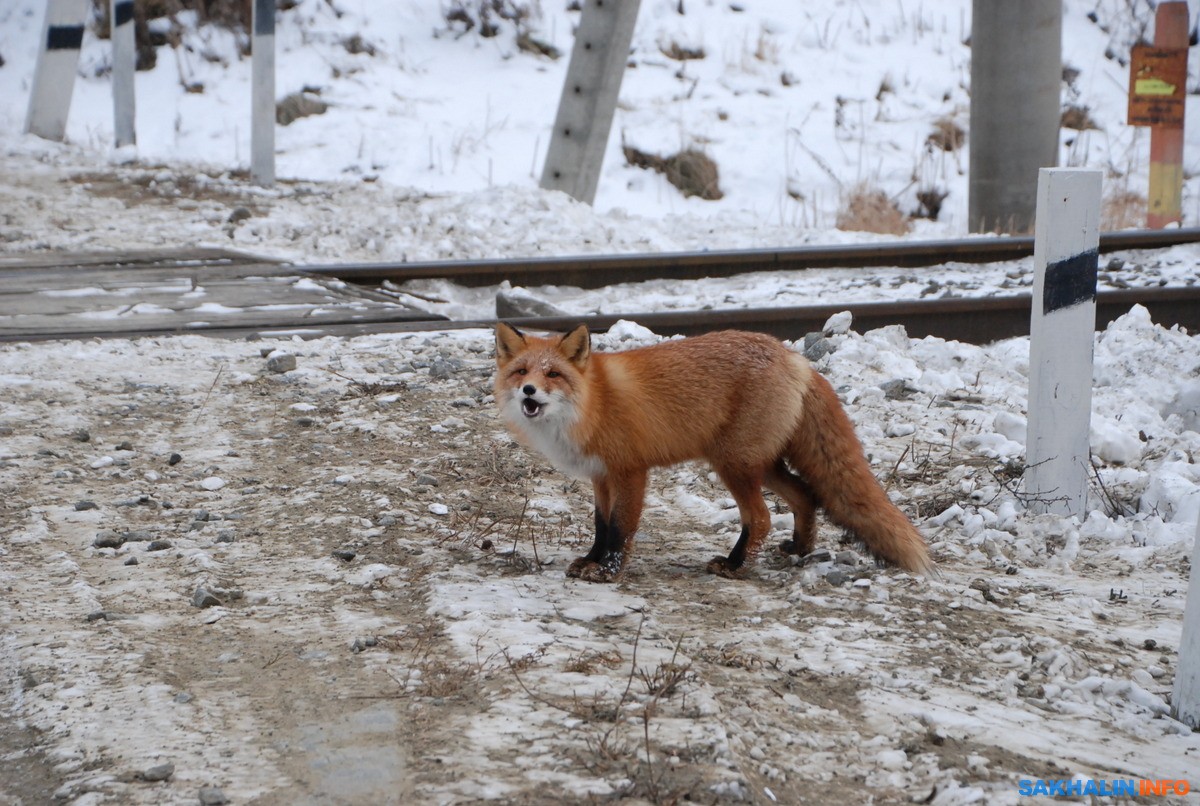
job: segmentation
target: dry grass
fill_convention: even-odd
[[[681,191],[685,197],[695,196],[707,200],[719,200],[724,196],[719,187],[719,171],[716,163],[704,153],[694,148],[689,148],[668,157],[663,157],[640,150],[627,144],[622,148],[628,164],[635,167],[653,170],[664,174],[667,180]]]
[[[934,122],[933,131],[927,136],[927,143],[938,149],[949,152],[955,152],[965,144],[966,134],[962,127],[952,119],[944,116]]]
[[[673,39],[668,45],[659,44],[659,49],[662,54],[668,58],[677,61],[703,60],[707,55],[703,46],[695,47],[690,47],[682,45]]]
[[[1119,188],[1105,195],[1102,201],[1101,212],[1101,230],[1112,231],[1139,228],[1145,226],[1148,209],[1146,196],[1125,188]]]
[[[896,203],[882,191],[865,183],[860,183],[846,193],[836,216],[836,228],[848,231],[859,231],[898,235],[907,234],[911,225],[910,220],[902,213]]]
[[[1100,127],[1090,115],[1089,107],[1078,105],[1069,105],[1062,110],[1060,127],[1077,131],[1092,130],[1100,130]]]

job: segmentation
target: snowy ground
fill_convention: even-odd
[[[490,408],[491,333],[481,331],[343,340],[232,342],[189,337],[0,347],[0,571],[4,731],[7,803],[40,803],[53,791],[70,803],[195,803],[203,788],[238,802],[560,802],[587,796],[789,803],[846,800],[1017,803],[1020,779],[1194,778],[1200,742],[1166,714],[1176,661],[1190,547],[1200,503],[1197,337],[1157,327],[1136,310],[1097,337],[1093,432],[1098,475],[1089,516],[1081,522],[1027,514],[1018,481],[1023,452],[1028,342],[1019,339],[983,348],[907,337],[893,329],[834,337],[820,366],[845,400],[878,474],[931,541],[941,575],[927,580],[873,567],[825,532],[829,557],[801,566],[767,555],[748,580],[733,583],[703,574],[703,562],[736,540],[736,509],[701,466],[657,473],[637,554],[624,581],[610,588],[566,580],[564,566],[590,543],[588,494],[512,443]],[[230,227],[217,212],[256,194],[233,182],[202,189],[165,170],[153,189],[126,179],[139,168],[99,171],[79,182],[76,152],[19,141],[4,155],[8,251],[204,243]],[[325,259],[376,226],[371,193],[308,183],[302,193],[264,198]],[[524,235],[579,242],[611,218],[535,193],[505,201]],[[448,250],[468,253],[478,243],[470,199],[449,197],[465,225],[444,236]],[[266,254],[296,255],[286,230],[263,228],[255,245]],[[1181,283],[1197,255],[1183,248],[1152,264]],[[597,341],[608,349],[653,338],[631,325]],[[263,353],[277,348],[297,355],[295,371],[270,373]],[[995,289],[1012,266],[982,269],[981,291]],[[696,300],[728,292],[705,281],[686,288]],[[343,225],[302,211],[353,209]],[[213,592],[219,604],[201,609],[197,588]],[[421,221],[423,201],[395,215]],[[615,306],[650,297],[633,287]]]
[[[705,575],[703,562],[736,540],[736,508],[700,466],[657,473],[637,554],[620,585],[588,585],[564,578],[565,565],[589,544],[587,493],[512,444],[489,406],[490,334],[484,331],[302,342],[224,342],[197,337],[7,346],[0,350],[0,447],[4,711],[28,741],[13,757],[46,764],[67,803],[195,803],[200,788],[217,787],[235,802],[559,802],[588,795],[794,803],[851,800],[1016,803],[1019,778],[1194,778],[1200,743],[1165,712],[1176,660],[1190,539],[1200,502],[1194,378],[1197,338],[1157,327],[1135,310],[1097,339],[1094,439],[1104,489],[1084,523],[1026,513],[1014,477],[1020,464],[1027,343],[1019,339],[983,349],[935,340],[911,341],[895,330],[837,336],[821,368],[842,392],[879,476],[928,536],[941,571],[933,580],[875,568],[825,534],[832,557],[803,566],[769,555],[745,582]],[[269,373],[263,353],[276,348],[298,356],[297,370]],[[168,781],[141,780],[161,764],[174,765]],[[220,604],[197,608],[197,588],[214,592]],[[1191,409],[1175,398],[1191,382]],[[888,395],[898,379],[916,391]]]

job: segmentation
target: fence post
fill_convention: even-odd
[[[1028,410],[1027,465],[1024,478],[1031,511],[1083,517],[1086,512],[1088,470],[1090,466],[1090,423],[1100,204],[1102,176],[1099,170],[1042,168],[1039,172],[1035,230],[1035,276],[1032,302]]]
[[[136,143],[136,120],[135,87],[136,50],[133,0],[111,0],[111,12],[112,77],[114,112],[114,128],[115,144],[118,148]]]
[[[1172,713],[1175,718],[1196,730],[1200,730],[1200,520],[1197,521],[1196,538],[1191,561],[1191,570],[1184,616],[1178,666],[1172,694]]]
[[[544,189],[562,190],[578,200],[590,204],[594,199],[638,12],[641,0],[586,0],[578,27],[549,145],[540,185]]]
[[[276,113],[275,90],[275,0],[253,0],[252,23],[252,69],[251,158],[251,181],[262,186],[272,186],[275,181],[274,145]]]
[[[64,137],[84,30],[87,0],[47,0],[45,22],[33,79],[25,131],[47,139],[61,141]]]

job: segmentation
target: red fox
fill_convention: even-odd
[[[762,493],[764,487],[784,498],[794,515],[793,538],[782,545],[785,552],[804,555],[814,548],[816,508],[857,537],[875,557],[917,573],[933,569],[924,539],[874,479],[852,425],[831,386],[803,357],[768,335],[734,331],[718,332],[617,353],[592,353],[589,330],[582,325],[567,334],[538,339],[501,322],[496,329],[495,398],[504,421],[521,441],[545,455],[558,470],[594,484],[595,541],[590,551],[570,564],[566,575],[596,582],[616,581],[628,561],[643,508],[649,468],[700,459],[708,461],[738,504],[742,531],[730,554],[709,561],[708,572],[734,578],[760,550],[770,529],[770,514]]]

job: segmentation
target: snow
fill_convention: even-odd
[[[748,581],[709,579],[700,569],[736,537],[736,510],[704,467],[657,473],[629,575],[619,586],[581,585],[562,571],[590,542],[588,493],[505,436],[489,394],[491,332],[227,342],[188,337],[0,346],[0,591],[0,714],[36,735],[66,803],[192,803],[198,786],[220,785],[237,802],[312,794],[444,803],[548,794],[649,797],[655,779],[700,801],[762,797],[783,803],[836,784],[881,802],[1016,803],[1022,777],[1196,779],[1197,738],[1167,715],[1200,493],[1200,340],[1135,308],[1096,336],[1091,430],[1095,472],[1085,518],[1030,514],[1016,474],[1025,458],[1029,340],[978,346],[910,337],[897,327],[862,333],[842,314],[824,327],[832,351],[816,362],[845,402],[874,468],[929,540],[940,572],[927,580],[858,563],[844,586],[828,583],[833,559],[804,566],[765,556]],[[510,37],[452,36],[435,3],[409,3],[387,14],[364,2],[304,0],[279,18],[279,94],[315,84],[332,110],[278,130],[279,188],[250,188],[229,173],[246,164],[248,68],[229,32],[188,26],[183,49],[161,48],[158,68],[138,75],[139,146],[113,152],[104,44],[87,35],[65,146],[20,135],[41,3],[13,0],[0,8],[0,252],[223,245],[308,263],[740,248],[873,239],[831,229],[840,194],[856,181],[877,183],[911,209],[916,185],[933,184],[950,192],[940,221],[916,223],[912,237],[963,235],[966,153],[925,149],[931,121],[946,114],[967,127],[969,3],[860,1],[802,8],[777,0],[734,12],[729,4],[645,2],[595,209],[535,188],[565,64],[516,53]],[[1028,260],[1003,265],[745,275],[724,280],[530,290],[572,314],[1012,293],[1032,283]],[[1116,2],[1066,2],[1064,57],[1082,72],[1065,97],[1086,103],[1102,130],[1063,134],[1063,163],[1105,166],[1111,188],[1145,186],[1148,137],[1124,125],[1124,70],[1101,54],[1137,38]],[[723,200],[683,199],[659,177],[623,165],[620,138],[651,151],[701,144],[721,165]],[[1110,285],[1195,282],[1200,248],[1126,254],[1101,279]],[[495,291],[424,282],[403,290],[451,316],[489,316]],[[627,319],[595,338],[597,349],[626,349],[660,337]],[[97,530],[150,528],[174,546],[152,553],[142,539],[96,549]],[[568,52],[572,14],[543,6],[537,32]],[[1189,141],[1184,223],[1200,220],[1200,173]],[[659,53],[672,40],[710,55],[680,67]],[[198,611],[187,602],[199,584],[228,596],[223,606]],[[135,774],[171,759],[173,780],[151,786]],[[361,32],[381,55],[349,54],[340,41]],[[672,693],[652,693],[653,676],[681,672]],[[294,354],[296,370],[270,373],[265,358]],[[387,386],[378,396],[356,394],[348,378]],[[428,369],[439,359],[463,368],[438,379]],[[230,223],[232,205],[252,208],[251,219]],[[329,552],[349,545],[360,555],[347,562]],[[93,445],[68,435],[88,428]],[[75,511],[86,496],[102,508]]]

